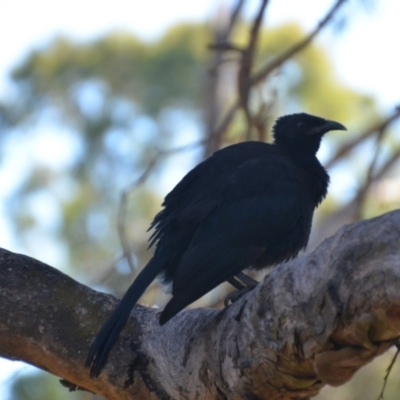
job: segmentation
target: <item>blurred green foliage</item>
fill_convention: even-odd
[[[66,388],[61,386],[59,378],[52,375],[39,372],[24,376],[13,383],[10,396],[6,400],[36,400],[40,399],[43,400],[47,399],[56,400],[99,400],[102,398],[91,393],[79,390],[75,391],[70,391]]]
[[[315,400],[378,400],[383,384],[386,371],[390,364],[395,353],[396,352],[392,349],[376,359],[370,364],[358,371],[350,381],[344,385],[337,388],[329,386],[324,387],[318,396],[314,397]],[[394,366],[389,376],[384,394],[384,400],[395,400],[399,399],[400,387],[400,383],[397,378],[400,372],[400,364],[397,362]]]

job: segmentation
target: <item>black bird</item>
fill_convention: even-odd
[[[303,113],[280,117],[273,127],[274,144],[252,141],[235,144],[218,151],[191,170],[164,199],[162,211],[157,214],[150,227],[155,229],[149,243],[156,246],[154,255],[130,287],[93,342],[86,361],[86,367],[91,367],[91,377],[98,376],[105,364],[109,353],[125,324],[133,307],[153,280],[159,275],[167,283],[172,283],[172,298],[162,312],[159,321],[161,326],[184,308],[223,282],[232,278],[246,268],[259,269],[272,266],[295,257],[308,243],[314,210],[326,196],[329,182],[329,176],[316,157],[323,135],[332,130],[347,130],[339,123]]]

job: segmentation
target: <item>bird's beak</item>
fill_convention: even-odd
[[[311,133],[313,134],[317,134],[322,135],[330,131],[337,130],[347,130],[347,128],[343,125],[339,123],[334,121],[326,120],[324,124],[320,126],[313,129]]]

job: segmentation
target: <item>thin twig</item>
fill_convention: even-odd
[[[352,142],[352,144],[346,144],[345,149],[341,149],[334,158],[335,162],[341,158],[356,146],[376,132],[378,132],[376,139],[376,146],[373,158],[368,169],[366,178],[364,183],[358,190],[353,200],[355,203],[353,220],[358,220],[361,216],[361,209],[367,193],[373,183],[381,179],[400,157],[400,148],[392,154],[392,156],[382,165],[378,171],[375,171],[375,169],[380,151],[384,135],[391,123],[400,117],[400,107],[397,106],[393,114],[375,126],[367,130],[362,136],[361,140],[359,138]],[[328,163],[327,168],[331,166],[333,162]],[[341,157],[338,157],[338,153],[340,153]]]
[[[225,29],[215,29],[215,51],[214,61],[209,69],[210,75],[207,85],[207,117],[208,135],[207,143],[204,150],[204,157],[207,157],[220,147],[221,140],[224,133],[227,129],[238,107],[234,104],[220,123],[223,108],[218,94],[220,87],[220,76],[219,69],[224,62],[224,53],[233,49],[233,47],[239,49],[239,47],[231,44],[229,49],[218,48],[219,44],[230,43],[230,36],[239,18],[240,13],[244,4],[244,0],[238,0],[232,11],[228,24],[225,25]]]
[[[369,128],[362,134],[358,137],[348,143],[340,148],[337,152],[326,164],[325,168],[329,169],[336,163],[349,153],[358,145],[375,134],[375,132],[380,131],[385,129],[393,122],[400,117],[400,105],[395,107],[395,109],[392,115],[375,125]]]
[[[338,0],[330,10],[322,21],[318,25],[308,36],[278,57],[271,63],[266,66],[253,76],[249,78],[248,83],[249,87],[256,85],[274,70],[280,66],[286,61],[305,48],[321,31],[333,17],[346,0]],[[218,144],[222,135],[227,129],[229,125],[232,121],[235,114],[241,105],[240,100],[237,100],[231,107],[219,124],[219,125],[214,128],[210,134],[209,141],[209,145],[207,146],[206,155],[211,153],[210,148],[213,145]]]
[[[231,34],[238,19],[241,9],[244,4],[244,0],[239,0],[236,5],[236,6],[233,10],[228,24],[223,32],[219,32],[218,37],[216,42],[208,45],[207,47],[212,50],[225,51],[234,51],[243,52],[244,49],[228,41],[229,37]]]
[[[249,42],[247,48],[243,51],[238,76],[238,89],[240,106],[244,111],[247,123],[247,139],[250,139],[252,123],[252,119],[248,104],[249,96],[252,85],[250,83],[257,41],[264,13],[269,1],[270,0],[263,0],[256,18],[255,19],[251,30]]]
[[[377,400],[384,400],[384,393],[387,383],[389,376],[392,370],[396,360],[400,352],[399,346],[399,342],[397,339],[397,343],[396,345],[397,349],[395,354],[391,361],[391,362],[388,368],[387,367],[386,373],[384,378],[384,382],[382,388],[382,389]]]
[[[97,276],[95,280],[91,280],[91,284],[94,285],[104,284],[111,276],[115,269],[117,264],[123,260],[125,255],[121,254],[109,265],[108,265],[106,270],[105,270],[101,276]]]
[[[380,179],[383,175],[387,173],[387,172],[400,158],[400,147],[397,151],[392,154],[392,158],[391,156],[386,163],[382,166],[379,172],[375,175],[374,179],[376,180]]]
[[[230,35],[232,32],[237,22],[242,8],[244,4],[244,0],[238,0],[236,5],[233,10],[231,14],[231,16],[227,30],[228,35]]]
[[[125,188],[122,190],[118,210],[118,214],[117,225],[119,237],[123,250],[123,254],[126,259],[132,272],[136,269],[134,263],[131,249],[129,243],[126,226],[127,200],[129,195],[133,190],[146,181],[149,176],[158,162],[163,157],[192,149],[204,144],[206,140],[202,140],[186,145],[170,149],[158,149],[155,156],[150,161],[146,168],[138,178]]]
[[[380,169],[380,170],[373,175],[358,191],[354,199],[358,206],[355,211],[353,220],[359,217],[359,210],[361,202],[365,195],[368,190],[373,183],[380,180],[387,172],[400,158],[400,148],[395,152],[394,152],[384,165]]]
[[[136,187],[143,183],[151,173],[154,167],[157,163],[159,159],[158,157],[154,157],[140,176],[132,183],[129,186],[122,190],[118,212],[118,232],[121,243],[123,250],[124,255],[132,272],[136,269],[134,263],[130,246],[129,241],[127,236],[125,220],[127,209],[127,200],[128,196],[132,191]]]
[[[321,31],[328,24],[339,9],[345,2],[347,0],[337,0],[336,2],[323,19],[311,33],[301,41],[283,53],[270,63],[263,68],[251,78],[251,85],[254,85],[265,79],[271,72],[282,65],[286,61],[302,50],[313,41],[313,40]]]
[[[215,43],[210,44],[206,47],[211,50],[226,51],[234,51],[242,53],[244,52],[244,49],[231,43],[227,42],[217,42]]]
[[[192,143],[169,149],[160,149],[156,152],[158,157],[163,156],[161,157],[167,156],[181,152],[188,151],[196,148],[205,144],[207,140],[203,139]]]
[[[234,116],[237,110],[239,109],[240,105],[238,99],[230,108],[220,123],[212,132],[209,138],[209,143],[211,143],[216,140],[218,140],[227,129],[227,128],[233,119]]]
[[[373,175],[376,165],[382,146],[383,140],[387,125],[381,127],[376,137],[376,141],[374,154],[368,169],[364,185],[359,191],[359,195],[357,197],[358,204],[357,211],[356,220],[359,220],[361,217],[361,211],[366,195],[367,191],[370,186],[373,179],[374,179]]]

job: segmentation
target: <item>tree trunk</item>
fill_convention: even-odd
[[[114,297],[96,292],[47,265],[26,256],[0,249],[0,356],[29,363],[55,374],[70,382],[70,387],[78,386],[112,399],[304,399],[314,396],[325,384],[340,385],[348,381],[358,369],[386,350],[400,334],[400,210],[344,227],[318,247],[314,252],[298,258],[275,269],[252,291],[224,310],[194,309],[181,312],[163,327],[158,326],[158,309],[136,306],[111,353],[106,368],[98,379],[90,379],[84,364],[88,349],[97,332],[117,302]]]

